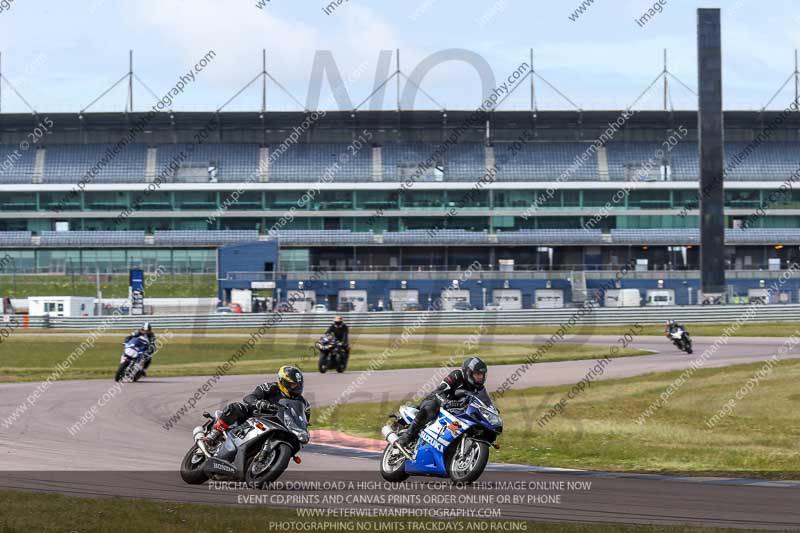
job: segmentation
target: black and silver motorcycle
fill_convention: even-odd
[[[677,348],[689,354],[693,353],[691,338],[685,328],[678,326],[676,326],[667,332],[666,336],[670,339]]]
[[[245,481],[256,489],[274,481],[286,470],[290,460],[300,463],[299,451],[310,441],[304,405],[300,400],[281,399],[265,411],[257,411],[246,421],[228,429],[218,443],[210,449],[204,439],[212,429],[215,420],[222,414],[219,410],[213,415],[202,413],[208,420],[201,426],[196,427],[193,432],[195,443],[184,456],[181,465],[181,477],[188,484],[201,484],[210,479],[225,481]]]
[[[335,368],[337,372],[341,373],[345,371],[348,359],[347,351],[342,343],[336,340],[334,336],[330,334],[325,334],[317,341],[315,345],[319,352],[318,368],[320,373],[324,373],[331,368]]]

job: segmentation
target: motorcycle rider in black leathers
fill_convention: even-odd
[[[407,431],[400,436],[397,443],[404,448],[416,442],[422,429],[429,423],[436,418],[442,405],[459,405],[463,401],[456,398],[458,391],[465,391],[477,393],[483,390],[485,386],[488,367],[479,357],[469,357],[464,360],[461,368],[453,371],[443,379],[440,385],[420,404],[418,413]]]
[[[670,320],[667,322],[665,334],[668,338],[676,329],[682,329],[687,335],[689,331],[682,325],[673,320]]]
[[[139,336],[143,338],[147,341],[147,358],[144,365],[142,374],[146,377],[146,371],[152,361],[152,357],[156,349],[156,337],[152,330],[152,326],[149,322],[145,322],[141,328],[133,332],[124,339],[124,343],[128,342],[133,338]]]
[[[336,316],[334,322],[329,327],[325,333],[333,335],[336,340],[341,343],[348,357],[350,352],[349,341],[349,327],[344,322],[342,316]]]
[[[244,422],[257,410],[263,411],[282,398],[300,400],[304,403],[306,420],[310,423],[311,413],[309,402],[303,397],[303,385],[304,381],[302,372],[298,368],[291,366],[284,366],[279,369],[277,382],[267,382],[260,385],[250,394],[244,397],[242,402],[235,402],[228,405],[223,411],[222,415],[215,422],[212,430],[206,438],[206,442],[211,446],[215,445],[223,433],[232,425]]]

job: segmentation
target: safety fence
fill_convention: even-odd
[[[229,329],[256,329],[266,325],[270,328],[319,330],[332,322],[335,313],[284,313],[279,315],[267,314],[176,315],[79,317],[0,317],[0,323],[13,319],[26,328],[75,329],[134,329],[147,320],[156,328],[200,330]],[[466,327],[490,324],[499,326],[556,325],[569,322],[577,316],[576,308],[507,310],[493,311],[459,311],[343,313],[350,327],[398,329],[416,324],[430,327]],[[800,305],[756,305],[751,317],[746,305],[687,306],[608,308],[598,307],[583,315],[578,323],[586,325],[660,324],[672,318],[686,323],[728,323],[746,315],[749,322],[783,322],[800,321]]]

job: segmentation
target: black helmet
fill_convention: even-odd
[[[488,368],[485,362],[478,357],[470,357],[465,359],[462,365],[462,372],[467,382],[472,386],[483,386],[486,381],[486,376]]]
[[[284,366],[279,369],[278,376],[278,388],[285,397],[290,398],[297,398],[302,396],[303,390],[303,374],[298,368],[291,366]]]
[[[150,323],[149,322],[145,322],[141,329],[143,331],[147,333],[153,332],[152,331],[152,327]]]
[[[336,316],[334,320],[334,324],[337,326],[341,326],[343,322],[343,320],[342,316]]]

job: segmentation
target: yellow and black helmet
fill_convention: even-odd
[[[279,369],[278,376],[278,388],[285,397],[290,398],[297,398],[302,396],[303,390],[303,383],[304,381],[302,372],[298,368],[291,366],[283,366]]]

